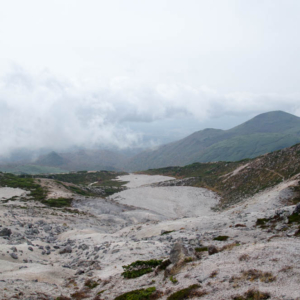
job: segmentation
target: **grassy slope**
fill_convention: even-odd
[[[224,207],[238,202],[246,196],[250,196],[269,187],[271,187],[299,173],[300,173],[300,143],[295,146],[267,154],[254,159],[235,162],[196,163],[182,167],[171,167],[156,169],[151,169],[143,173],[152,174],[156,174],[173,176],[178,178],[197,177],[192,186],[203,187],[216,191],[221,197],[221,206]],[[230,174],[232,171],[241,166],[246,166],[235,175]]]
[[[225,161],[237,161],[246,158],[251,158],[269,152],[288,147],[300,142],[300,118],[283,112],[269,112],[271,113],[262,114],[237,127],[227,130],[206,129],[195,133],[179,141],[165,145],[154,151],[144,152],[134,157],[129,164],[128,168],[134,170],[138,170],[150,168],[155,168],[178,165],[183,166],[194,162]]]
[[[120,187],[126,182],[115,181],[116,177],[127,173],[120,173],[105,171],[101,171],[93,173],[89,173],[85,171],[75,173],[43,175],[38,175],[34,176],[28,175],[16,175],[8,173],[0,173],[0,187],[5,187],[20,188],[31,192],[31,195],[35,201],[39,201],[45,204],[58,207],[63,206],[70,206],[72,199],[58,198],[60,199],[50,199],[46,200],[47,192],[39,183],[39,178],[48,178],[56,180],[72,192],[82,195],[89,196],[98,196],[98,193],[94,194],[92,191],[88,192],[83,188],[91,183],[97,182],[96,186],[100,186],[104,189],[105,193],[104,195],[107,196],[119,191]],[[70,186],[63,184],[66,182],[76,184]]]
[[[91,183],[97,182],[99,183],[95,185],[108,186],[120,186],[123,184],[122,183],[118,181],[114,181],[114,178],[115,180],[117,176],[123,175],[128,173],[121,172],[105,171],[90,172],[84,171],[78,171],[80,172],[72,173],[61,174],[41,175],[36,175],[36,177],[41,178],[49,178],[64,182],[66,182],[76,184],[87,185]]]

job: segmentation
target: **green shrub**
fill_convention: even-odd
[[[252,290],[248,290],[243,296],[239,295],[233,296],[232,299],[235,300],[263,300],[271,298],[269,293],[264,293],[257,290],[251,289]]]
[[[300,223],[300,214],[294,213],[288,217],[289,223]]]
[[[94,289],[95,288],[99,285],[99,283],[93,280],[89,279],[87,280],[86,280],[84,285],[90,289]]]
[[[199,247],[195,248],[196,253],[197,252],[201,252],[208,251],[208,247],[204,246],[206,247]]]
[[[162,233],[160,234],[162,235],[166,235],[171,233],[175,231],[176,230],[171,230],[173,231],[165,231]]]
[[[43,201],[43,203],[51,207],[66,207],[71,206],[72,200],[74,199],[70,198],[65,198],[59,197],[61,198],[54,199],[56,198],[50,199]]]
[[[193,291],[194,290],[199,288],[201,286],[199,285],[195,284],[190,286],[189,287],[178,291],[170,295],[167,299],[168,300],[181,300],[186,299],[190,297]]]
[[[132,263],[132,264],[125,266],[123,266],[124,271],[122,274],[123,277],[128,279],[132,278],[136,278],[148,273],[152,272],[155,267],[159,266],[162,262],[162,260],[156,260],[152,259],[154,260],[142,261],[137,261]]]
[[[151,294],[152,296],[154,292],[155,294],[156,288],[154,287],[150,287],[146,289],[140,289],[131,291],[123,294],[115,298],[115,300],[150,300]]]
[[[165,270],[171,263],[172,262],[168,259],[163,261],[162,261],[158,268],[160,270]]]
[[[225,241],[230,237],[228,236],[219,236],[217,238],[216,236],[213,240],[221,241]]]

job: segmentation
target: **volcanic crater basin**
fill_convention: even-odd
[[[206,216],[214,212],[210,209],[218,203],[219,199],[218,195],[213,192],[203,188],[185,187],[178,187],[174,186],[168,187],[151,187],[147,186],[145,187],[141,186],[141,187],[126,190],[118,193],[111,196],[111,199],[123,204],[139,207],[156,213],[170,219],[186,217]]]

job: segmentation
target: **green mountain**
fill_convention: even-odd
[[[44,166],[51,167],[58,167],[63,170],[73,171],[88,170],[107,170],[112,171],[117,170],[121,170],[127,160],[126,156],[112,151],[106,150],[91,150],[85,149],[79,151],[68,153],[60,153],[52,152],[44,156],[38,158],[34,163],[34,165]]]
[[[69,160],[65,159],[55,152],[53,150],[52,152],[46,155],[39,158],[36,162],[37,165],[48,166],[54,167],[58,167],[63,165],[67,163],[68,161]]]
[[[151,168],[158,168],[170,166],[182,166],[196,162],[232,161],[236,161],[248,158],[252,158],[270,152],[288,147],[300,142],[300,118],[280,110],[261,114],[246,122],[229,130],[211,129],[206,129],[196,132],[185,138],[175,142],[162,146],[155,150],[150,151],[146,151],[137,155],[131,159],[126,168],[128,170],[143,170]]]

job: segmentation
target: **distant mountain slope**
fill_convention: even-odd
[[[130,160],[126,167],[127,170],[143,170],[151,168],[157,168],[169,166],[181,166],[196,162],[225,161],[237,161],[246,158],[251,158],[273,151],[288,147],[300,142],[300,118],[290,114],[280,111],[275,111],[261,114],[246,122],[229,130],[207,129],[193,133],[192,135],[173,143],[167,144],[153,151],[146,151],[137,155]]]
[[[80,151],[69,153],[60,153],[52,152],[46,155],[41,157],[33,163],[37,165],[52,167],[59,167],[60,169],[72,171],[89,170],[108,170],[112,171],[117,170],[122,170],[127,160],[126,156],[116,152],[107,150],[80,150]]]
[[[39,158],[36,162],[36,164],[44,166],[47,166],[56,167],[64,165],[68,163],[68,160],[57,154],[56,152],[52,151],[52,152]]]

